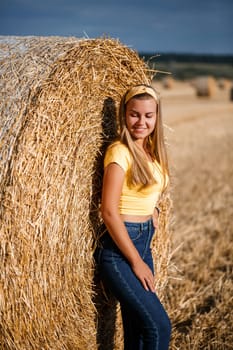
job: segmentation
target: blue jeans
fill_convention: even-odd
[[[101,248],[98,248],[96,259],[99,266],[101,277],[114,295],[120,301],[124,333],[124,350],[167,350],[169,347],[169,343],[171,331],[171,324],[168,316],[156,294],[150,291],[146,291],[138,279],[133,272],[129,264],[115,244],[107,232],[101,239]],[[130,237],[142,258],[148,265],[154,273],[153,268],[153,263],[150,245],[154,232],[152,220],[142,223],[137,223],[125,222],[126,228]]]

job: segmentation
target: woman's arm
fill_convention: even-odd
[[[159,217],[160,211],[158,207],[155,207],[154,210],[152,218],[153,220],[153,226],[157,229],[158,229],[159,221]]]
[[[102,194],[101,213],[105,224],[113,240],[131,265],[131,267],[135,274],[141,282],[146,290],[154,291],[153,274],[148,265],[144,263],[130,238],[120,215],[118,207],[122,190],[123,183],[125,174],[123,169],[117,163],[110,163],[105,169],[104,174]]]

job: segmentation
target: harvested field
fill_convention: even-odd
[[[3,133],[1,140],[1,166],[0,247],[1,267],[0,296],[1,312],[0,335],[1,350],[39,349],[61,349],[82,350],[99,348],[103,350],[122,349],[122,334],[118,308],[111,313],[115,301],[100,293],[104,292],[96,281],[92,256],[97,226],[101,226],[98,216],[99,195],[101,179],[101,157],[107,131],[111,130],[107,121],[111,121],[121,94],[128,85],[148,81],[147,70],[133,53],[116,42],[106,41],[106,45],[88,42],[80,43],[73,39],[65,43],[65,39],[51,38],[44,39],[28,38],[29,50],[27,55],[27,42],[19,44],[12,52],[12,65],[6,59],[1,68],[5,75],[1,91],[2,97],[1,121]],[[233,250],[232,243],[233,191],[232,187],[233,171],[233,104],[230,100],[230,87],[219,89],[208,98],[197,97],[194,88],[187,83],[174,82],[170,90],[154,84],[161,91],[172,172],[172,231],[166,227],[166,215],[170,215],[170,205],[169,196],[162,201],[163,206],[160,229],[156,236],[153,252],[157,258],[155,262],[157,273],[156,287],[170,315],[173,326],[172,350],[211,350],[232,349],[233,339],[232,262]],[[172,232],[173,257],[171,261],[169,236]],[[2,46],[2,57],[8,56],[8,46]]]
[[[167,130],[169,145],[170,162],[172,166],[173,182],[173,205],[172,244],[174,252],[172,261],[174,266],[170,272],[171,279],[167,289],[166,305],[173,324],[173,334],[171,346],[171,350],[194,350],[207,349],[225,350],[233,348],[233,317],[232,313],[233,303],[232,259],[233,255],[233,151],[233,104],[230,100],[229,88],[223,91],[218,89],[213,97],[207,98],[196,97],[194,89],[187,83],[177,83],[170,91],[161,89],[165,122],[171,128]]]

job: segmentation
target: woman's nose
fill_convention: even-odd
[[[142,114],[140,117],[139,115],[138,122],[140,124],[144,124],[145,120],[145,118]]]

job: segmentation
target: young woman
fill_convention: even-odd
[[[151,240],[158,223],[159,210],[157,206],[158,199],[168,184],[168,166],[163,134],[163,127],[161,118],[159,96],[151,86],[139,85],[131,88],[123,96],[120,105],[119,117],[120,123],[120,139],[108,147],[104,161],[104,175],[102,192],[101,213],[107,232],[101,237],[101,247],[97,259],[103,279],[120,303],[124,330],[124,350],[163,350],[168,349],[171,330],[170,320],[158,298],[154,286],[154,280],[153,263],[150,246]]]

